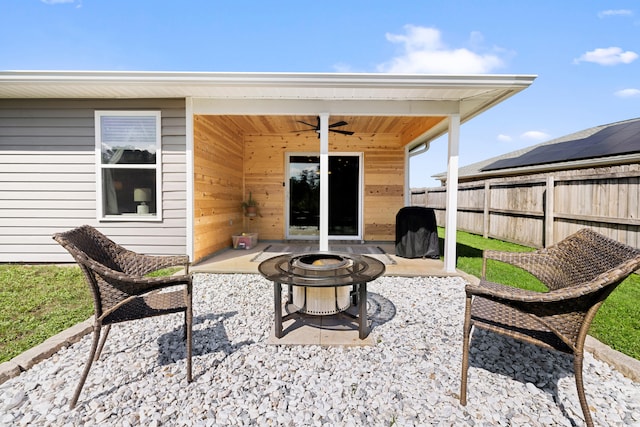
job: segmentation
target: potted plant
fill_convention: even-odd
[[[249,195],[249,199],[248,200],[243,202],[242,205],[245,211],[245,215],[248,216],[255,216],[257,213],[257,205],[256,201],[252,198],[252,194],[250,191]]]

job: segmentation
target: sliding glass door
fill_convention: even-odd
[[[320,209],[320,156],[305,154],[289,154],[287,160],[288,182],[288,210],[287,239],[319,239]],[[361,154],[330,154],[329,162],[329,237],[333,239],[361,239]]]
[[[311,239],[319,237],[320,187],[320,156],[290,155],[288,159],[288,171],[289,185],[287,238],[307,238]]]

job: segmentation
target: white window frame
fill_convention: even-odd
[[[161,111],[101,110],[95,110],[95,152],[96,178],[97,192],[96,190],[97,219],[99,222],[120,221],[136,221],[155,222],[162,221],[162,214],[163,210],[162,203],[162,154]],[[125,117],[139,116],[150,117],[155,117],[156,145],[156,164],[102,164],[102,117],[110,117],[108,116]],[[104,211],[103,188],[103,170],[108,168],[117,169],[155,169],[156,173],[156,214],[140,215],[135,213],[114,215],[105,215]]]

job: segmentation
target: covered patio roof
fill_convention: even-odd
[[[0,71],[0,98],[190,98],[194,100],[194,114],[237,114],[268,115],[315,114],[319,111],[329,112],[333,115],[381,116],[432,116],[440,117],[459,113],[461,124],[529,86],[537,76],[531,75],[423,75],[308,73],[227,73],[203,72],[48,71]],[[447,122],[434,121],[431,126],[409,143],[411,148],[438,137],[447,131]],[[376,120],[369,120],[357,130],[361,132],[375,132]],[[295,102],[280,103],[280,110],[274,110],[274,103],[266,101],[286,100]],[[222,99],[227,101],[223,104],[210,101]],[[241,102],[251,100],[251,106]]]
[[[0,76],[0,98],[29,99],[55,98],[96,99],[185,98],[187,118],[202,114],[237,116],[258,132],[267,132],[271,129],[290,128],[304,115],[307,122],[310,117],[321,116],[320,153],[327,152],[328,117],[337,118],[348,117],[351,128],[363,133],[374,133],[383,130],[401,134],[407,155],[406,165],[408,177],[409,152],[449,132],[447,224],[445,251],[445,270],[455,271],[455,244],[459,131],[460,125],[530,86],[537,76],[531,75],[424,75],[317,73],[236,73],[190,72],[70,71],[1,71]],[[187,119],[187,146],[193,148],[192,124]]]

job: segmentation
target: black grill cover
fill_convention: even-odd
[[[431,258],[440,258],[439,240],[437,232],[435,212],[430,208],[415,206],[401,208],[396,217],[396,228],[395,255],[406,258],[418,258],[422,257]]]

